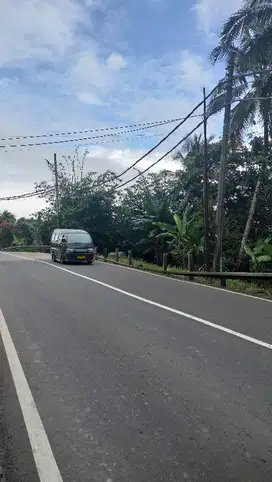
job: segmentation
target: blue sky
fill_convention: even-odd
[[[5,0],[1,9],[0,28],[0,119],[2,136],[37,134],[70,130],[74,131],[112,125],[122,125],[183,116],[201,99],[203,85],[209,90],[223,73],[223,66],[212,67],[209,61],[209,52],[216,43],[216,33],[223,20],[241,5],[241,0],[230,0],[220,5],[218,0],[48,0]],[[0,152],[0,160],[4,177],[1,192],[15,193],[31,190],[35,181],[47,175],[44,157],[52,156],[53,148],[34,148],[30,150]],[[109,167],[119,171],[159,138],[135,139],[121,143],[100,144],[91,150],[89,158],[89,168],[102,171]],[[24,214],[33,208],[25,201],[24,207],[20,204],[9,204],[8,208]],[[218,119],[210,123],[210,133],[219,132]],[[192,120],[179,132],[180,136],[193,127],[196,121]],[[54,148],[59,156],[70,151],[58,145]],[[164,127],[151,131],[157,134],[166,132],[168,128]],[[0,209],[6,208],[7,204],[1,203]],[[153,157],[143,165],[153,161]],[[71,153],[74,147],[71,143]]]

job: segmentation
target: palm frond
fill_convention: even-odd
[[[250,90],[236,106],[232,109],[231,116],[230,135],[234,134],[236,138],[240,138],[244,131],[252,125],[258,109],[258,100],[253,99],[256,95],[255,91]]]
[[[212,64],[215,64],[216,62],[221,60],[227,57],[229,52],[229,50],[228,46],[221,43],[219,45],[214,48],[211,52],[209,57]]]
[[[222,93],[217,94],[217,88],[216,90],[208,105],[207,110],[207,115],[210,116],[215,114],[219,112],[225,107],[226,103],[226,84],[224,84],[224,90],[222,91],[222,86],[220,83],[218,91]],[[233,90],[233,98],[238,98],[242,95],[243,95],[247,87],[247,83],[240,83],[234,87]]]
[[[248,2],[239,10],[235,13],[224,23],[220,33],[220,42],[225,50],[227,49],[251,30],[258,30],[260,26],[264,29],[271,25],[272,11],[272,7],[271,3],[266,2]]]
[[[256,32],[248,38],[241,38],[241,50],[242,54],[240,57],[240,62],[241,68],[244,72],[248,71],[252,71],[254,74],[254,70],[259,71],[264,69],[264,65],[265,66],[271,67],[272,55],[272,26],[270,26],[265,29],[263,29],[259,32]]]

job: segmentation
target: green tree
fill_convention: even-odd
[[[33,229],[30,222],[24,217],[20,217],[22,218],[17,219],[14,229],[14,234],[20,238],[23,238],[24,242],[24,244],[28,245],[32,244],[34,240],[34,236]]]
[[[248,217],[244,227],[238,259],[238,267],[241,262],[243,250],[251,232],[258,199],[260,193],[267,168],[270,150],[269,127],[272,104],[271,98],[272,88],[272,75],[270,71],[272,37],[268,38],[267,33],[272,33],[271,26],[271,2],[260,0],[247,0],[239,11],[232,15],[223,26],[219,39],[219,44],[211,53],[212,62],[216,62],[223,58],[228,58],[235,45],[236,56],[235,61],[235,76],[237,85],[233,91],[232,102],[236,101],[239,89],[240,99],[234,106],[231,111],[230,134],[231,138],[241,139],[244,133],[254,126],[257,118],[261,119],[263,126],[263,144],[264,148],[263,155],[260,159],[259,170],[251,203],[248,213]],[[225,89],[226,83],[220,82],[209,107],[210,114],[223,108],[226,101]],[[249,72],[253,80],[251,86],[247,77],[241,74]]]
[[[16,219],[14,215],[10,212],[6,210],[4,210],[0,215],[0,246],[1,248],[5,248],[12,245],[13,240],[13,236],[14,228],[16,221]]]

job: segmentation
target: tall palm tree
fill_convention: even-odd
[[[219,38],[221,43],[211,52],[211,59],[213,63],[223,58],[227,58],[234,47],[236,52],[235,71],[234,79],[235,85],[233,91],[232,102],[240,92],[240,99],[231,111],[230,132],[230,137],[240,139],[246,130],[257,120],[263,122],[264,155],[251,204],[241,244],[238,260],[238,266],[250,233],[260,190],[262,186],[262,178],[267,165],[269,150],[269,127],[272,108],[272,74],[271,70],[272,50],[272,7],[271,0],[246,0],[242,8],[228,19],[223,26]],[[225,105],[225,82],[220,82],[209,107],[210,114],[220,111]],[[252,84],[247,80],[246,72],[251,73],[253,80]]]

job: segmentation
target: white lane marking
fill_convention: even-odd
[[[1,251],[1,254],[10,256],[16,258],[29,261],[36,261],[36,258],[34,258],[23,256],[17,254],[5,252]]]
[[[20,406],[22,411],[32,450],[39,477],[40,482],[63,482],[46,433],[26,378],[3,314],[2,310],[0,310],[0,332],[15,386]]]
[[[179,279],[172,277],[167,277],[166,275],[162,275],[158,273],[153,273],[143,270],[135,268],[132,268],[128,266],[117,265],[113,263],[96,260],[96,263],[113,266],[117,268],[122,268],[133,272],[133,271],[138,273],[151,276],[155,276],[161,278],[165,280],[172,281],[189,284],[195,287],[201,287],[216,290],[228,294],[241,296],[268,303],[272,303],[271,299],[264,298],[240,292],[222,288],[204,284],[196,282],[191,282],[187,280]],[[31,258],[25,257],[11,253],[2,252],[2,254],[8,254],[6,255],[17,257],[17,258],[29,261],[41,261],[36,258]]]
[[[90,281],[114,291],[132,298],[145,303],[181,316],[216,329],[223,332],[230,334],[247,341],[266,348],[272,350],[272,345],[266,342],[262,341],[241,333],[211,322],[193,315],[181,311],[168,306],[156,302],[129,292],[123,290],[116,287],[87,276],[81,274],[67,269],[62,267],[51,264],[45,261],[39,261],[38,262],[46,265],[52,268],[58,269],[83,279]]]
[[[118,268],[122,268],[130,271],[157,277],[162,278],[169,281],[174,281],[176,282],[189,284],[192,286],[202,287],[215,290],[220,291],[226,294],[232,294],[240,296],[246,297],[265,302],[272,303],[271,299],[264,298],[249,294],[218,287],[209,285],[202,283],[196,282],[192,282],[184,279],[180,279],[165,275],[157,273],[150,272],[146,270],[143,270],[127,266],[119,265],[107,261],[107,262],[96,260],[96,263],[112,266]]]

